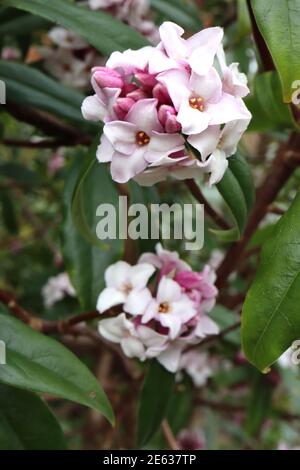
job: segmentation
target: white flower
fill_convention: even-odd
[[[97,310],[101,313],[113,306],[125,303],[132,291],[138,292],[144,290],[150,278],[156,269],[149,264],[144,263],[134,266],[132,266],[123,261],[119,261],[107,268],[105,272],[105,277],[106,287],[99,296],[97,303]]]
[[[212,376],[213,370],[209,362],[209,358],[207,353],[199,352],[195,350],[189,350],[191,351],[184,352],[181,357],[179,367],[179,371],[185,371],[191,378],[193,382],[196,387],[201,387],[206,384],[207,380]]]
[[[48,308],[52,307],[55,303],[61,300],[68,295],[72,297],[76,297],[76,293],[71,283],[69,277],[67,273],[62,273],[54,277],[50,277],[45,285],[42,290],[42,294],[44,301],[45,306]]]

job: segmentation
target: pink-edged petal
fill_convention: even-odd
[[[136,134],[137,130],[135,125],[131,123],[127,122],[119,121],[113,121],[105,124],[103,132],[114,148],[116,152],[119,152],[128,155],[132,154],[136,146]]]
[[[217,72],[214,68],[211,68],[206,75],[199,75],[194,72],[192,72],[190,80],[190,88],[194,91],[196,96],[199,96],[203,98],[205,102],[207,101],[213,103],[217,103],[221,99],[222,93],[222,83],[220,78]]]
[[[193,70],[200,75],[205,75],[212,66],[214,61],[215,56],[223,38],[223,32],[222,28],[217,27],[213,28],[208,28],[201,31],[190,38],[186,41],[191,52],[189,62],[190,65]]]
[[[171,346],[157,357],[158,362],[170,372],[172,373],[176,373],[178,371],[179,367],[180,360],[182,352],[182,345],[178,345],[174,344],[176,345]]]
[[[144,288],[147,284],[150,278],[153,274],[155,272],[155,268],[151,264],[143,263],[139,263],[139,264],[132,267],[131,270],[131,275],[130,277],[133,288],[138,289]]]
[[[101,140],[100,144],[97,149],[96,156],[99,162],[103,163],[108,162],[110,162],[114,153],[114,149],[112,145],[105,135],[103,134],[101,138]]]
[[[184,149],[185,143],[183,137],[179,134],[165,134],[153,133],[149,144],[145,153],[145,160],[149,162],[149,163],[153,163],[166,157],[171,154],[179,151]]]
[[[157,294],[157,298],[158,302],[173,302],[181,298],[181,288],[178,283],[173,280],[166,277],[163,277],[160,282],[158,288]]]
[[[139,291],[135,290],[134,290],[129,294],[123,308],[125,312],[129,313],[134,316],[142,316],[152,299],[152,296],[150,292],[147,288],[145,288]]]
[[[123,351],[126,356],[130,358],[137,358],[141,360],[141,361],[145,360],[145,349],[142,343],[138,338],[134,337],[126,337],[121,340],[120,344]]]
[[[161,25],[159,29],[159,33],[161,38],[162,44],[168,56],[171,58],[179,59],[187,57],[188,49],[185,40],[180,37],[184,34],[184,29],[172,22],[166,21]]]
[[[131,270],[131,265],[124,261],[118,261],[107,268],[105,272],[105,280],[107,287],[113,287],[121,289],[125,283],[129,282]]]
[[[110,168],[111,173],[113,180],[119,183],[125,183],[138,174],[144,171],[147,166],[147,163],[144,158],[145,151],[146,150],[142,147],[135,150],[132,155],[128,156],[120,153],[115,153],[112,160]]]
[[[179,68],[179,65],[176,60],[168,57],[164,51],[157,49],[153,52],[153,54],[149,60],[149,66],[148,64],[149,73],[151,74],[155,74],[166,71],[167,70],[175,69]]]
[[[208,156],[217,148],[221,134],[220,126],[209,126],[206,130],[201,133],[192,135],[187,138],[188,142],[195,148],[199,151],[201,155],[202,161],[205,161]]]
[[[128,321],[124,313],[121,314],[114,318],[104,319],[99,322],[99,332],[101,336],[108,340],[116,343],[120,343],[124,335],[124,333],[127,329],[127,325]]]
[[[126,295],[122,292],[114,288],[105,288],[100,294],[98,298],[97,303],[96,309],[101,313],[102,313],[112,307],[118,305],[123,304],[126,299]]]
[[[157,112],[157,105],[158,101],[155,99],[144,99],[140,100],[133,105],[128,113],[125,118],[125,119],[136,126],[137,130],[141,130],[149,134],[153,131],[162,132],[163,130],[161,125],[158,119]]]
[[[208,126],[211,118],[209,114],[205,112],[200,111],[191,107],[188,100],[185,100],[180,107],[177,117],[178,122],[182,125],[182,132],[189,135],[193,134],[197,134],[204,131]]]
[[[103,121],[104,118],[107,112],[107,108],[99,99],[96,94],[95,95],[85,98],[82,104],[81,109],[82,114],[84,118],[84,119],[92,121]]]
[[[117,51],[112,53],[106,64],[107,67],[117,69],[121,69],[126,73],[124,74],[129,74],[137,70],[143,70],[146,66],[152,54],[153,54],[154,48],[150,46],[146,46],[137,50],[133,50],[129,49],[123,52],[119,52]]]
[[[157,76],[157,80],[163,84],[167,89],[174,106],[177,111],[183,101],[188,99],[190,95],[189,81],[190,77],[188,72],[184,69],[179,69],[175,70],[170,70],[162,73]]]
[[[221,100],[215,104],[211,103],[207,104],[207,112],[210,116],[210,125],[225,124],[231,121],[238,120],[243,120],[251,118],[251,115],[243,102],[240,98],[236,98],[226,93],[223,93]]]

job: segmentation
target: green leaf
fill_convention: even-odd
[[[245,226],[248,214],[253,204],[254,198],[254,187],[252,177],[248,166],[241,154],[237,154],[229,158],[229,166],[223,178],[217,185],[218,190],[222,196],[230,211],[234,221],[234,227],[229,230],[210,230],[224,241],[233,241],[239,238]]]
[[[251,94],[249,98],[246,98],[246,103],[249,110],[252,114],[252,119],[248,128],[248,131],[259,131],[261,132],[271,130],[298,129],[297,125],[294,120],[292,112],[289,105],[283,103],[281,86],[278,74],[271,71],[260,74],[255,77],[252,96]]]
[[[18,222],[15,208],[15,204],[14,200],[9,192],[6,188],[0,188],[0,201],[2,217],[4,224],[6,228],[10,233],[15,234],[18,232]]]
[[[0,384],[0,450],[64,450],[66,447],[63,434],[59,424],[54,416],[48,407],[38,396],[33,393],[6,385]]]
[[[247,0],[238,0],[237,4],[238,20],[237,24],[238,28],[238,38],[241,39],[249,34],[251,30],[251,24],[248,7],[247,4]]]
[[[270,237],[263,246],[260,265],[254,281],[247,295],[242,314],[242,340],[245,353],[248,359],[259,369],[263,371],[276,361],[281,354],[290,347],[293,341],[300,338],[300,318],[299,313],[300,287],[300,194],[299,192],[290,208],[275,226]]]
[[[105,55],[108,55],[117,50],[122,51],[129,48],[136,49],[148,45],[147,40],[136,31],[115,18],[111,15],[100,11],[92,11],[78,6],[66,0],[53,0],[46,2],[43,0],[2,0],[2,5],[21,9],[42,17],[50,21],[58,24],[77,33],[88,41],[93,46]]]
[[[273,388],[270,382],[266,380],[266,377],[261,375],[254,369],[250,391],[249,402],[247,406],[247,410],[245,424],[245,429],[247,433],[251,436],[257,436],[263,424],[268,416],[269,415],[272,401],[272,394]]]
[[[185,29],[192,32],[197,32],[202,28],[202,24],[199,15],[199,11],[195,5],[191,2],[187,2],[186,0],[151,0],[151,5],[154,10],[161,14],[162,20],[171,21],[175,22]]]
[[[283,89],[284,101],[287,103],[291,102],[294,91],[293,87],[293,83],[300,79],[300,57],[299,53],[300,47],[300,0],[283,0],[279,1],[269,0],[251,0],[251,3],[257,24],[271,53],[273,59],[280,76]]]
[[[81,93],[65,86],[44,74],[38,70],[23,64],[16,63],[5,61],[0,61],[0,76],[6,82],[7,96],[7,100],[10,101],[44,110],[48,112],[53,113],[76,124],[80,124],[80,128],[88,128],[96,129],[95,125],[90,126],[83,118],[80,111],[82,102],[85,98]]]
[[[149,365],[146,375],[141,394],[138,417],[138,447],[144,447],[159,428],[166,415],[173,390],[173,386],[175,381],[175,375],[169,372],[154,359]]]
[[[107,397],[96,379],[82,362],[72,353],[58,342],[35,331],[18,320],[4,313],[0,313],[0,335],[6,346],[6,364],[0,367],[0,382],[20,388],[42,393],[47,393],[77,402],[101,412],[109,421],[113,422],[113,413]]]
[[[110,203],[118,210],[118,193],[105,165],[101,165],[97,162],[92,154],[85,157],[81,154],[77,156],[67,178],[64,194],[64,218],[62,230],[62,248],[64,260],[69,274],[80,301],[83,309],[94,309],[100,292],[104,287],[104,271],[111,264],[122,257],[123,242],[117,238],[113,240],[106,240],[102,242],[96,238],[96,224],[98,220],[96,213],[97,206],[102,203]]]
[[[48,21],[36,16],[28,14],[22,14],[16,18],[12,18],[11,20],[5,22],[1,22],[0,29],[0,36],[8,35],[15,36],[24,36],[33,32],[37,30],[41,30],[46,29],[49,25]]]

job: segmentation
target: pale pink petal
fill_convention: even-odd
[[[103,121],[104,118],[107,112],[107,108],[106,107],[99,99],[96,94],[95,95],[85,98],[82,104],[81,109],[82,114],[84,118],[84,119],[92,121]]]
[[[163,46],[166,52],[169,57],[177,59],[184,58],[187,56],[188,50],[185,40],[180,37],[184,34],[184,29],[172,22],[166,21],[160,26],[159,31],[162,43]]]
[[[131,265],[124,261],[118,261],[107,268],[105,272],[105,280],[107,287],[114,287],[122,290],[123,285],[129,281],[130,277],[131,269]]]
[[[101,140],[100,144],[97,149],[96,156],[99,162],[103,163],[104,162],[110,162],[114,153],[114,149],[110,142],[104,134],[101,136]]]
[[[186,41],[191,52],[192,51],[189,59],[189,63],[191,67],[194,71],[200,75],[205,75],[212,66],[214,61],[215,56],[223,38],[223,32],[222,28],[216,27],[214,28],[208,28],[201,31],[193,36]]]
[[[206,107],[206,111],[210,116],[210,125],[222,124],[226,124],[228,122],[236,120],[243,120],[251,118],[251,115],[243,102],[240,98],[236,98],[226,93],[223,93],[221,100],[215,104],[208,103]]]
[[[136,290],[131,291],[127,298],[126,302],[124,304],[124,311],[134,316],[142,316],[152,299],[152,296],[150,292],[147,288],[138,291]]]
[[[151,139],[144,156],[145,160],[151,163],[156,162],[161,159],[171,154],[179,151],[185,149],[185,143],[183,137],[179,134],[166,134],[152,133]]]
[[[221,135],[221,131],[219,126],[209,126],[206,130],[201,133],[192,135],[187,138],[188,142],[195,148],[200,152],[202,161],[205,161],[208,155],[209,155],[217,148]]]
[[[158,362],[165,367],[168,371],[172,373],[176,373],[177,372],[179,367],[180,359],[182,352],[182,347],[181,345],[177,345],[175,344],[174,346],[170,346],[167,350],[160,354],[157,358]]]
[[[206,169],[207,172],[211,173],[211,175],[209,181],[209,185],[211,186],[218,183],[222,178],[223,177],[228,166],[228,161],[225,154],[222,150],[217,149],[213,153],[209,158],[207,161],[208,165]]]
[[[131,273],[130,275],[131,281],[133,288],[138,289],[144,288],[147,284],[150,278],[153,274],[155,271],[155,267],[150,264],[144,263],[140,263],[131,267]]]
[[[125,183],[138,174],[145,170],[147,163],[144,158],[145,150],[146,148],[142,147],[135,150],[132,155],[128,156],[120,153],[115,153],[112,160],[110,168],[111,173],[113,180],[119,183]]]
[[[130,358],[137,358],[141,360],[141,361],[145,360],[145,349],[142,343],[138,338],[132,337],[126,337],[121,340],[120,344],[123,351],[126,356]]]
[[[150,46],[147,46],[137,50],[133,50],[129,49],[123,52],[119,52],[117,51],[112,53],[106,64],[106,66],[110,68],[121,69],[127,74],[129,74],[138,70],[143,70],[146,66],[152,54],[153,54],[154,48]]]
[[[174,302],[181,298],[181,288],[178,283],[166,277],[163,277],[160,282],[158,288],[157,294],[157,298],[158,302]]]
[[[185,100],[181,105],[177,117],[178,122],[182,125],[182,132],[189,135],[193,134],[197,134],[203,131],[208,127],[211,116],[206,112],[202,112],[198,110],[191,107],[188,100]]]
[[[117,288],[105,288],[100,294],[98,298],[97,303],[96,309],[101,313],[102,313],[112,307],[123,303],[126,299],[126,295],[122,292],[121,291],[116,289]]]
[[[130,155],[135,150],[136,146],[136,134],[137,130],[135,125],[131,123],[127,122],[119,121],[113,121],[105,124],[103,132],[110,142],[116,151],[122,153],[126,155]]]
[[[125,118],[128,122],[132,123],[136,126],[137,130],[141,130],[149,134],[153,131],[162,132],[163,129],[158,119],[156,107],[158,103],[156,99],[144,99],[137,102],[133,105],[128,113]]]
[[[124,313],[121,314],[114,318],[104,319],[99,322],[99,333],[106,339],[113,342],[120,343],[124,335],[124,331],[126,331],[127,327],[127,323],[128,321]]]
[[[246,119],[247,120],[240,120],[231,122],[226,124],[222,132],[221,146],[227,157],[233,155],[236,151],[238,143],[243,134],[246,130],[249,124],[250,120]]]
[[[196,328],[195,333],[198,337],[204,337],[208,335],[215,335],[219,333],[219,328],[217,324],[211,319],[206,315],[202,315],[199,320]]]
[[[189,81],[190,77],[188,72],[184,69],[179,69],[175,70],[170,70],[162,73],[157,76],[157,80],[163,84],[167,89],[176,110],[178,110],[180,106],[183,101],[188,99],[191,93],[189,86]]]
[[[190,80],[190,84],[191,90],[195,91],[195,95],[203,98],[205,102],[208,101],[212,103],[216,103],[221,99],[222,93],[222,83],[220,78],[217,72],[214,68],[211,68],[206,75],[199,75],[194,72],[192,72]]]
[[[166,180],[166,179],[168,175],[168,168],[152,167],[154,168],[150,168],[143,172],[135,176],[134,179],[140,186],[149,187],[150,187],[159,182]]]
[[[154,74],[155,74],[169,70],[179,68],[179,65],[176,60],[168,57],[164,51],[157,49],[155,49],[152,55],[149,60],[149,66],[148,64],[149,73]]]

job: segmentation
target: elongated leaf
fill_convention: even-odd
[[[2,0],[2,5],[21,9],[42,17],[52,22],[57,23],[77,33],[105,55],[107,55],[117,50],[121,51],[130,48],[135,49],[147,45],[147,41],[140,34],[112,16],[103,12],[93,11],[78,6],[66,0],[53,0],[45,2],[44,0]]]
[[[107,267],[122,256],[123,243],[118,238],[96,243],[96,225],[99,220],[96,216],[96,209],[100,203],[110,203],[112,209],[116,207],[116,217],[118,217],[118,194],[106,167],[97,163],[92,155],[87,155],[85,159],[81,153],[75,160],[67,179],[64,195],[64,220],[62,230],[63,245],[62,247],[64,259],[66,266],[83,308],[88,309],[95,309],[97,298],[104,285],[104,272]],[[91,171],[86,172],[87,168]]]
[[[35,331],[18,320],[4,313],[0,313],[0,335],[6,346],[6,364],[0,367],[0,382],[28,390],[47,393],[71,400],[94,409],[104,414],[108,420],[113,421],[113,413],[108,400],[105,394],[96,379],[82,362],[67,349],[58,342]]]
[[[273,229],[272,235],[263,246],[261,261],[256,277],[247,295],[242,314],[242,340],[245,353],[250,362],[262,371],[269,367],[292,343],[296,339],[300,339],[300,318],[299,313],[300,287],[300,194],[299,192],[290,208]]]
[[[272,394],[273,388],[270,382],[266,380],[266,377],[260,374],[254,370],[254,375],[252,372],[252,380],[249,401],[247,407],[247,413],[245,423],[245,428],[247,433],[251,436],[256,436],[259,432],[263,424],[269,415],[272,401]]]
[[[169,403],[172,395],[173,387],[175,380],[175,374],[170,373],[155,360],[153,360],[149,365],[144,382],[140,400],[138,419],[138,443],[139,447],[144,447],[158,429],[166,415]]]
[[[197,7],[193,3],[189,3],[185,0],[151,0],[151,5],[157,12],[161,14],[163,20],[172,21],[178,24],[188,31],[196,32],[200,30],[202,26]]]
[[[42,18],[33,15],[27,14],[23,14],[6,22],[1,22],[0,29],[0,36],[8,35],[19,36],[23,36],[31,33],[37,30],[44,29],[48,27],[50,23]]]
[[[7,90],[7,100],[38,108],[55,114],[76,124],[80,124],[80,128],[85,127],[94,129],[96,126],[90,126],[83,118],[80,110],[84,95],[55,81],[38,70],[23,64],[14,63],[6,61],[0,61],[0,76],[5,81]]]
[[[279,1],[269,0],[251,0],[253,11],[259,28],[270,51],[281,79],[283,89],[284,101],[288,103],[291,102],[291,98],[294,91],[292,86],[294,81],[299,80],[300,74],[300,57],[299,53],[300,47],[300,0],[283,0]]]
[[[217,230],[213,230],[211,231],[224,241],[233,241],[239,238],[246,224],[248,214],[252,206],[254,199],[254,189],[252,177],[248,166],[241,154],[237,154],[234,156],[229,158],[229,166],[222,180],[217,184],[217,188],[231,212],[235,225],[232,229],[223,231]]]
[[[289,105],[283,103],[281,86],[278,74],[275,72],[266,72],[255,77],[253,93],[250,97],[246,99],[246,104],[253,116],[248,129],[250,131],[261,131],[291,129],[297,128],[297,125],[294,120],[292,112]]]
[[[62,450],[66,448],[63,434],[59,424],[54,416],[48,407],[38,396],[33,393],[2,384],[0,384],[0,450]]]

